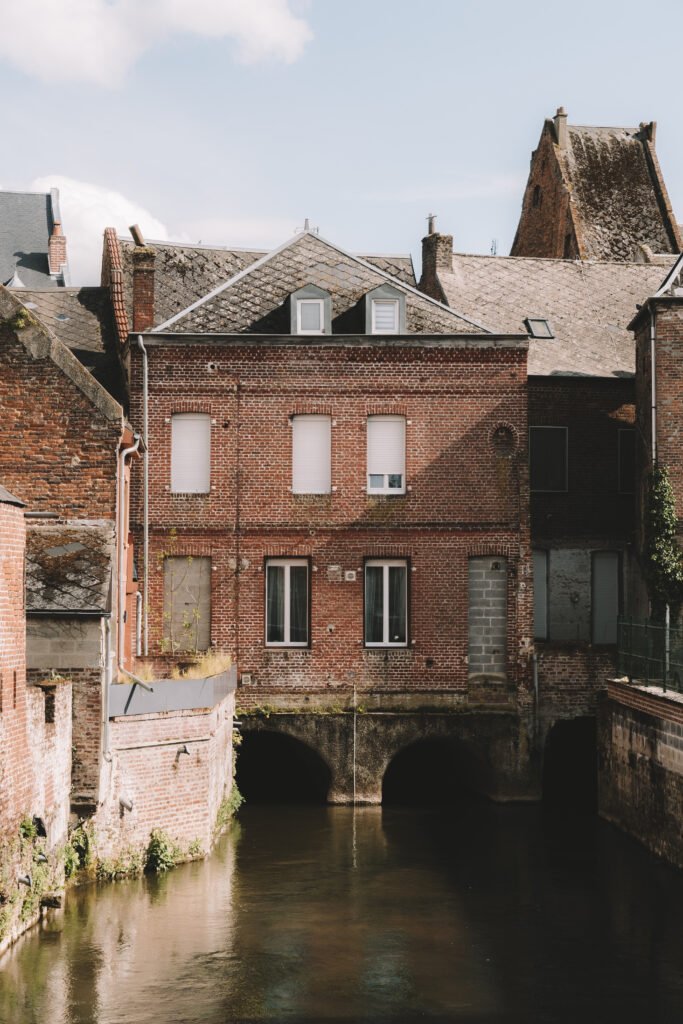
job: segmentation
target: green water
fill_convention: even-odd
[[[683,1014],[683,877],[663,866],[610,827],[593,819],[546,819],[539,808],[472,803],[439,811],[254,806],[241,811],[239,827],[223,839],[210,860],[181,867],[169,875],[71,891],[62,918],[22,939],[0,963],[0,1021],[4,1024],[223,1024],[227,1022],[422,1021],[492,1022],[682,1022]]]

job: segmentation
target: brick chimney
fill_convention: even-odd
[[[139,227],[135,224],[130,230],[136,244],[132,254],[133,264],[133,323],[132,327],[134,332],[144,332],[154,327],[154,302],[155,250],[151,247],[146,245]]]
[[[567,147],[568,136],[567,129],[567,114],[564,107],[559,107],[554,118],[555,131],[557,143],[560,149],[565,150]]]
[[[67,261],[67,238],[63,235],[61,222],[55,221],[53,225],[53,229],[48,241],[48,257],[49,273],[52,275],[59,275]]]
[[[422,273],[419,285],[420,290],[439,301],[445,301],[445,296],[438,278],[439,272],[452,273],[453,236],[439,234],[435,229],[435,216],[430,214],[428,218],[429,228],[428,233],[422,240]]]

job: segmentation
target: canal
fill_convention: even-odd
[[[551,817],[538,806],[504,806],[464,799],[455,805],[425,809],[250,805],[241,810],[238,823],[206,862],[186,865],[166,875],[71,891],[62,919],[23,938],[0,964],[0,1021],[4,1024],[213,1024],[232,1022],[418,1021],[489,1022],[680,1022],[683,1018],[683,879],[595,817],[564,813]]]

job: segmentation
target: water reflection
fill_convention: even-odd
[[[59,930],[27,937],[1,962],[0,1019],[4,1024],[151,1024],[301,1021],[414,1021],[503,1022],[628,1021],[671,1022],[683,1020],[683,946],[679,925],[683,911],[683,880],[605,825],[583,818],[547,820],[536,807],[501,807],[473,802],[439,811],[262,806],[243,809],[240,828],[224,839],[209,862],[186,866],[166,876],[77,891],[71,895]]]

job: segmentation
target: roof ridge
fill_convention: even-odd
[[[263,247],[248,247],[244,246],[189,242],[155,239],[146,239],[144,244],[156,246],[163,246],[213,250],[232,252],[261,253],[266,254],[271,250]],[[117,240],[135,248],[135,243],[133,239],[117,234]]]
[[[453,252],[453,257],[462,257],[493,260],[522,261],[528,262],[547,263],[555,265],[579,265],[583,267],[608,266],[629,267],[633,268],[662,266],[661,264],[633,261],[627,261],[588,259],[584,260],[576,259],[560,259],[552,257],[518,256],[497,254],[495,255],[483,253],[469,253]],[[677,257],[675,253],[655,253],[655,256]]]
[[[459,319],[489,334],[494,334],[494,331],[422,292],[379,267],[369,263],[361,257],[345,250],[311,230],[302,230],[276,248],[237,273],[201,298],[153,329],[150,333],[161,333],[170,326],[232,286],[242,279],[263,266],[273,258],[306,236],[314,238],[350,259],[354,260],[367,269],[382,276],[388,281],[449,313],[455,318]]]

